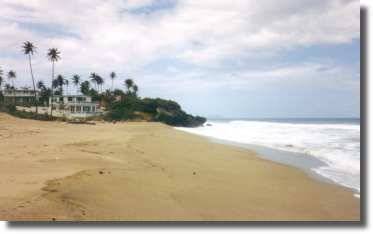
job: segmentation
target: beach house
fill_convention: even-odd
[[[91,97],[83,95],[65,95],[63,96],[53,96],[53,98],[49,98],[49,108],[53,108],[53,116],[64,117],[71,119],[76,118],[83,118],[95,116],[102,114],[102,111],[99,106],[99,102],[94,102]]]
[[[31,106],[35,105],[35,91],[27,89],[7,89],[3,91],[4,101],[5,104],[13,104],[17,106]],[[40,95],[40,91],[36,91],[36,98],[38,99]]]

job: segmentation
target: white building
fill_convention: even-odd
[[[35,105],[35,93],[33,90],[23,89],[10,89],[8,90],[3,90],[4,100],[5,104],[13,104],[17,106],[31,106]],[[36,98],[38,99],[40,95],[40,91],[36,91]]]
[[[51,97],[49,100],[49,107],[53,109],[53,116],[65,117],[70,119],[75,118],[81,118],[90,117],[100,115],[103,113],[99,107],[99,102],[93,102],[91,97],[82,95],[65,95],[63,96],[53,96],[53,100]]]

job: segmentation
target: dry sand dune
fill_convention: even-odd
[[[59,122],[46,122],[18,119],[0,112],[0,220],[7,220],[359,220],[359,200],[353,197],[352,192],[344,188],[315,181],[299,170],[260,159],[248,150],[212,143],[203,138],[177,131],[170,127],[157,123],[98,123],[94,125],[76,125]]]

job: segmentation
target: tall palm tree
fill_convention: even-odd
[[[57,48],[51,48],[50,50],[49,48],[47,55],[48,59],[52,62],[52,77],[51,90],[52,92],[51,97],[53,101],[53,90],[54,72],[54,68],[55,62],[57,62],[60,58],[60,53]],[[52,116],[53,110],[53,102],[52,100],[51,112],[51,116]]]
[[[36,109],[36,113],[38,113],[38,103],[36,89],[34,76],[32,68],[31,57],[36,51],[36,47],[29,41],[25,41],[27,42],[24,42],[22,47],[25,55],[28,55],[30,71],[31,76],[33,85],[34,92],[35,98]]]
[[[116,73],[114,72],[112,72],[110,73],[111,83],[112,81],[111,85],[111,89],[113,92],[113,84],[114,80],[116,77]]]
[[[100,92],[102,92],[102,87],[104,83],[104,79],[100,76],[98,75],[96,78],[96,80],[97,84],[100,89]]]
[[[12,70],[10,70],[7,75],[8,78],[12,84],[13,87],[16,87],[14,85],[14,81],[16,78],[16,72]]]
[[[79,93],[78,88],[79,88],[80,80],[80,76],[76,74],[74,75],[73,75],[72,79],[73,83],[75,86],[77,90],[77,95]]]
[[[132,86],[133,88],[134,82],[132,79],[126,79],[125,81],[125,85],[127,89],[127,91],[130,95],[131,91]]]

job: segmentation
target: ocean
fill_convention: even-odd
[[[322,164],[310,164],[311,170],[321,176],[336,183],[354,190],[355,192],[360,193],[360,119],[305,119],[224,119],[208,120],[204,126],[195,128],[177,128],[177,129],[191,133],[245,145],[254,145],[266,147],[289,152],[290,158],[292,157],[296,160],[297,155],[302,154],[323,162]]]

